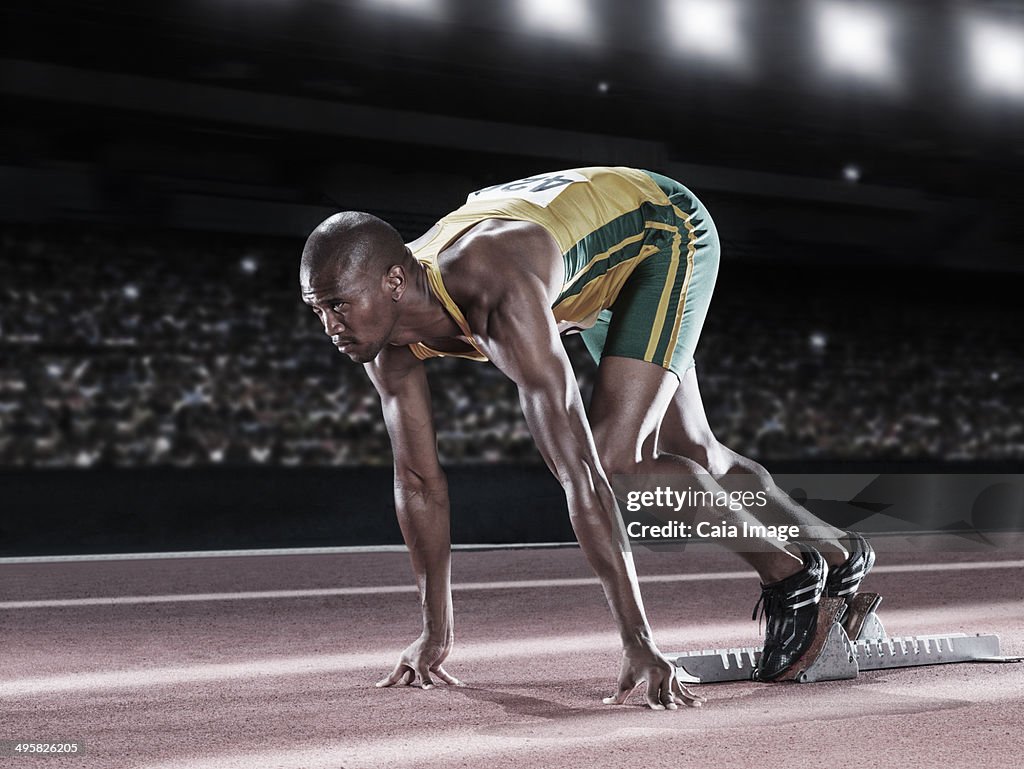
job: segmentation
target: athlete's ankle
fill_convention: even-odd
[[[804,562],[799,550],[795,545],[787,545],[784,550],[780,550],[765,558],[763,563],[759,565],[758,572],[762,584],[769,585],[783,580],[801,571],[804,567]]]
[[[801,537],[800,541],[815,548],[824,558],[830,569],[840,566],[848,560],[853,546],[846,536],[839,538],[813,539]]]

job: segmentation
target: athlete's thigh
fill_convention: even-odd
[[[599,365],[589,412],[592,431],[599,448],[607,452],[633,454],[642,450],[646,453],[653,453],[658,428],[679,384],[676,374],[661,366],[633,358],[614,356],[603,356]]]
[[[658,450],[692,459],[713,472],[720,468],[709,466],[721,464],[718,443],[710,426],[702,400],[695,367],[691,366],[681,377],[679,385],[666,409],[658,434]]]

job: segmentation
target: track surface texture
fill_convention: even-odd
[[[457,644],[446,666],[466,687],[374,689],[421,627],[407,555],[395,552],[264,555],[67,562],[0,562],[0,739],[81,740],[87,752],[79,757],[0,757],[0,766],[139,767],[176,769],[378,767],[768,767],[779,766],[1020,767],[1024,738],[1024,664],[963,664],[862,673],[857,680],[809,685],[737,683],[700,686],[709,702],[701,709],[655,712],[645,708],[639,689],[625,706],[603,706],[601,698],[614,692],[618,662],[617,636],[602,594],[577,548],[459,551],[453,555]],[[890,635],[956,632],[1000,634],[1003,654],[1024,654],[1024,536],[1003,534],[995,546],[955,537],[877,537],[878,565],[862,587],[885,596],[880,614]],[[664,652],[759,644],[758,623],[749,620],[759,583],[738,558],[715,546],[691,545],[685,550],[635,548],[635,558],[656,640]]]

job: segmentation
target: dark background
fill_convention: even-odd
[[[1024,54],[1004,54],[1002,91],[989,90],[977,73],[974,25],[991,24],[1024,47],[1024,7],[1010,2],[848,2],[843,7],[877,13],[890,30],[882,75],[862,76],[828,66],[818,27],[825,1],[737,2],[739,59],[716,59],[729,45],[675,44],[665,0],[584,3],[591,21],[531,28],[519,2],[439,1],[434,12],[413,1],[196,0],[160,6],[125,2],[9,2],[0,13],[0,227],[0,554],[399,541],[390,504],[389,451],[374,394],[361,370],[333,349],[297,296],[297,261],[306,233],[331,212],[352,207],[385,217],[411,240],[477,188],[530,174],[581,165],[624,164],[656,170],[681,180],[707,203],[724,241],[722,270],[697,359],[708,417],[721,441],[779,471],[886,469],[1019,471],[1024,452],[1022,210]],[[564,540],[570,535],[559,490],[538,461],[509,381],[489,366],[445,359],[430,362],[441,458],[451,472],[456,541]],[[594,367],[574,338],[566,341],[587,397]],[[873,61],[870,46],[854,58],[854,70]]]

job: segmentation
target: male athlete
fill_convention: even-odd
[[[660,174],[623,167],[592,167],[543,174],[480,190],[408,246],[390,225],[368,214],[345,211],[323,221],[307,239],[299,269],[302,294],[339,350],[364,366],[379,394],[394,454],[396,510],[421,595],[423,631],[378,686],[415,682],[428,689],[436,677],[451,685],[460,683],[441,666],[453,648],[448,489],[438,458],[424,360],[445,354],[490,361],[516,383],[526,420],[546,463],[565,491],[571,522],[583,553],[601,582],[623,643],[623,659],[616,693],[604,702],[621,705],[637,684],[647,682],[646,703],[656,710],[701,704],[703,698],[685,686],[655,644],[644,611],[628,542],[609,477],[676,474],[717,493],[754,483],[766,493],[757,517],[747,508],[714,510],[715,518],[737,525],[765,520],[799,526],[804,540],[788,542],[774,537],[736,537],[722,541],[755,569],[762,582],[761,600],[767,620],[765,644],[756,676],[775,681],[795,664],[813,640],[820,595],[852,597],[875,557],[864,538],[828,525],[794,503],[759,465],[720,444],[708,426],[692,358],[711,298],[719,261],[719,240],[709,212],[686,187]],[[599,366],[588,418],[559,333],[579,331]]]

